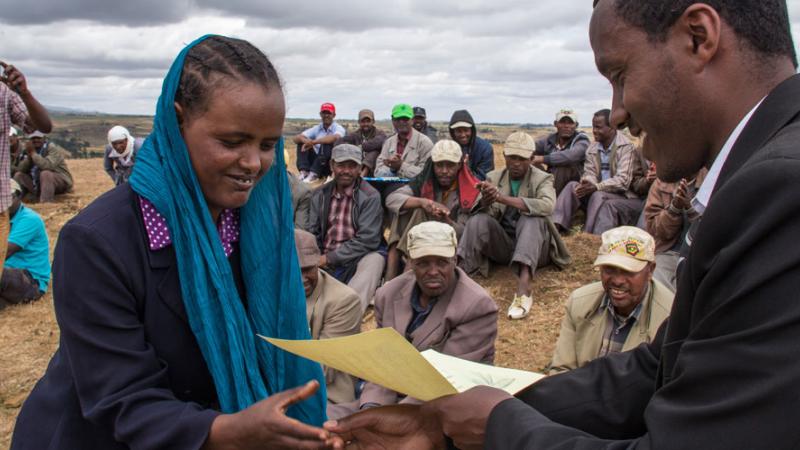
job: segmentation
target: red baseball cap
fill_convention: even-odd
[[[334,104],[330,103],[323,103],[320,108],[320,112],[329,112],[333,114],[335,114],[336,113]]]

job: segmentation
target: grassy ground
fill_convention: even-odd
[[[503,366],[529,370],[541,370],[548,362],[553,350],[563,312],[563,303],[573,289],[596,279],[591,266],[599,241],[596,237],[578,233],[565,239],[573,258],[574,264],[562,272],[548,267],[538,272],[533,284],[535,306],[529,317],[520,321],[509,321],[504,316],[513,295],[516,283],[513,274],[505,267],[495,268],[488,280],[478,280],[497,302],[501,313],[498,317],[499,336],[496,345],[497,349],[496,364]],[[8,448],[16,417],[23,402],[36,382],[43,374],[49,360],[58,345],[59,331],[53,311],[52,295],[48,293],[41,300],[34,303],[0,310],[0,342],[5,343],[0,354],[0,448]],[[44,218],[51,241],[51,253],[60,229],[67,221],[99,195],[113,186],[103,170],[101,159],[69,160],[69,165],[75,180],[74,192],[60,197],[56,203],[29,205]],[[501,147],[496,146],[496,166],[503,167]],[[374,326],[369,312],[365,318],[365,329]]]

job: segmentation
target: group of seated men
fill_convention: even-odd
[[[319,169],[290,178],[295,209],[296,237],[306,292],[309,324],[315,339],[357,334],[367,307],[374,303],[377,326],[392,326],[421,351],[430,348],[475,361],[491,363],[497,330],[495,301],[470,277],[488,277],[491,263],[510,265],[517,278],[516,292],[507,312],[509,319],[523,319],[534,305],[530,284],[537,268],[550,264],[560,268],[570,264],[571,258],[561,237],[572,224],[558,214],[572,214],[580,207],[588,208],[586,230],[603,236],[596,262],[601,281],[577,289],[566,302],[567,310],[549,371],[553,373],[579,367],[593,359],[650,341],[670,310],[678,251],[693,220],[699,216],[690,201],[704,174],[671,185],[655,179],[654,170],[626,136],[609,126],[608,110],[597,111],[593,119],[594,143],[577,130],[577,118],[571,110],[559,111],[555,123],[557,131],[536,143],[526,132],[511,133],[502,149],[506,167],[495,170],[492,146],[479,137],[470,113],[456,110],[450,123],[450,138],[433,142],[418,128],[427,129],[423,108],[402,104],[392,108],[393,136],[376,129],[373,111],[361,110],[358,131],[323,142],[307,129],[298,141],[298,156],[327,159],[330,180],[313,190],[304,181],[329,175]],[[362,388],[351,376],[328,369],[326,375],[329,391],[329,416],[338,417],[376,405],[416,401],[367,382]],[[334,105],[325,103],[321,109],[322,129],[333,130]],[[407,179],[387,190],[380,178]],[[314,152],[314,145],[330,146],[329,151]],[[465,309],[464,298],[473,306]]]
[[[24,142],[20,137],[19,132],[12,126],[9,132],[10,165],[11,177],[18,183],[22,190],[22,197],[29,193],[37,200],[42,203],[55,201],[55,196],[71,191],[73,185],[73,180],[66,161],[70,152],[49,140],[45,134],[37,130],[27,134]]]

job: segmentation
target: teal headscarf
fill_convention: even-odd
[[[289,339],[310,339],[310,334],[305,309],[305,297],[294,243],[292,206],[284,159],[282,138],[276,149],[274,165],[254,187],[249,200],[240,210],[240,259],[247,295],[247,309],[238,294],[231,268],[191,163],[187,148],[179,129],[174,103],[187,51],[209,36],[204,36],[187,46],[174,61],[164,81],[158,104],[152,133],[139,151],[130,183],[134,191],[151,202],[166,220],[177,258],[182,295],[189,322],[213,378],[222,411],[227,413],[239,411],[270,395],[317,378],[321,388],[314,397],[288,409],[289,416],[317,426],[325,420],[325,384],[321,368],[318,364],[285,352],[261,340],[256,334]]]

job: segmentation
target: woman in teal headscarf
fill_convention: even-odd
[[[281,134],[286,110],[279,77],[265,55],[246,41],[209,35],[191,44],[179,54],[165,78],[152,133],[140,151],[129,185],[122,185],[99,198],[62,228],[54,259],[54,301],[61,332],[60,347],[20,413],[11,448],[332,448],[334,441],[320,426],[324,420],[325,394],[319,365],[288,354],[258,339],[255,333],[290,339],[309,338],[302,284],[293,241],[291,200],[284,166]]]

